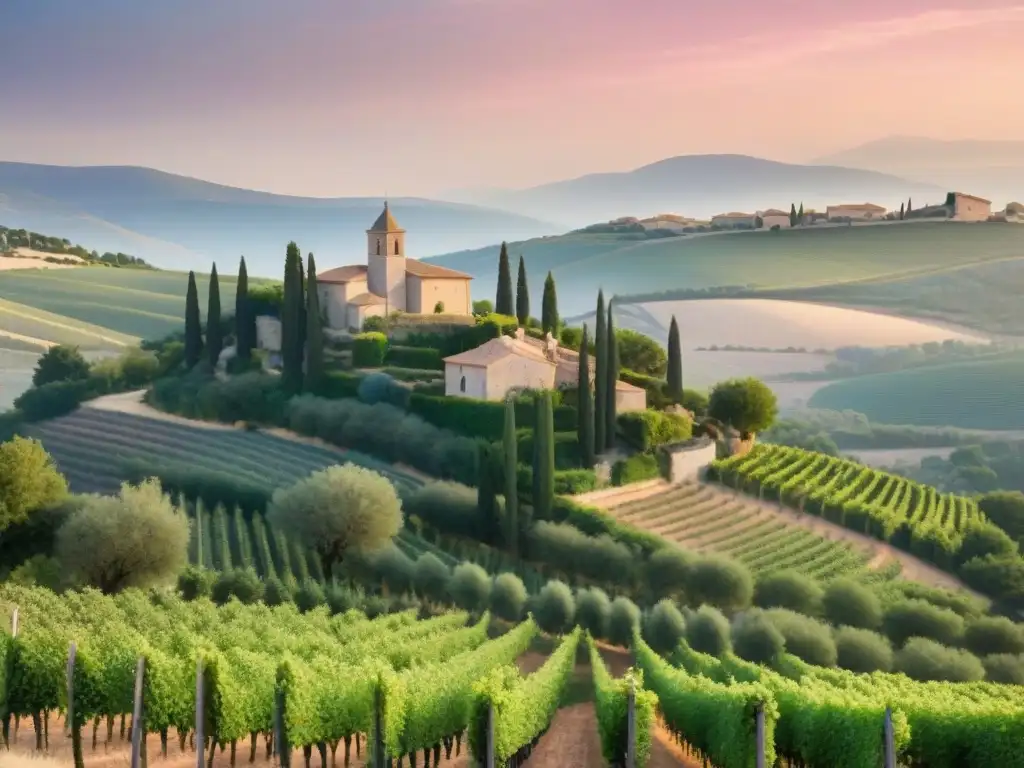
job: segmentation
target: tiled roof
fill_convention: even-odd
[[[331,269],[317,274],[317,283],[345,284],[352,281],[366,278],[367,274],[367,265],[350,265]]]
[[[761,217],[778,216],[784,216],[788,217],[790,213],[777,209],[768,209],[760,213]]]
[[[385,201],[383,210],[368,232],[375,233],[381,233],[404,232],[399,226],[390,212],[387,201]]]
[[[406,274],[423,278],[444,279],[472,279],[472,277],[468,274],[444,267],[414,259],[407,259],[406,264]]]
[[[828,209],[845,209],[871,211],[882,211],[886,210],[883,206],[867,203],[861,204],[843,204],[832,206],[828,206]]]
[[[551,365],[555,365],[544,356],[543,352],[527,344],[522,343],[511,337],[504,335],[488,341],[476,348],[444,358],[444,362],[453,364],[480,367],[486,367],[511,355],[515,355]]]
[[[360,306],[367,306],[382,305],[386,303],[385,298],[376,294],[370,293],[365,293],[359,294],[348,300],[348,304]]]
[[[730,212],[728,213],[720,214],[713,217],[714,219],[725,218],[754,218],[753,214],[744,213],[740,212]]]

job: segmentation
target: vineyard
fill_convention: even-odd
[[[976,502],[966,497],[941,493],[934,488],[848,460],[788,447],[760,444],[749,453],[717,462],[712,467],[712,475],[725,485],[775,501],[889,543],[943,568],[951,568],[968,526],[983,521]]]
[[[866,568],[872,554],[848,542],[834,541],[783,519],[755,503],[733,498],[710,486],[689,484],[670,487],[657,494],[611,506],[611,512],[620,520],[681,544],[684,548],[722,553],[743,562],[757,576],[781,570],[794,570],[822,581],[827,581],[842,576],[881,579],[895,576],[894,571],[872,572]]]

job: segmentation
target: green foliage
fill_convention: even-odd
[[[12,440],[0,444],[0,532],[15,524],[25,522],[32,513],[41,508],[59,502],[67,493],[67,483],[59,472],[53,460],[39,441],[15,436]]]
[[[1024,627],[1004,617],[990,616],[983,616],[967,624],[964,635],[964,646],[973,653],[979,656],[986,656],[998,654],[1024,654]]]
[[[255,314],[253,303],[250,299],[246,264],[244,256],[240,260],[236,288],[234,320],[236,345],[236,359],[244,365],[248,365],[252,358],[252,351],[256,344],[256,335]]]
[[[683,378],[680,334],[675,315],[671,319],[668,338],[666,382],[668,396],[675,402],[681,402],[683,395]]]
[[[504,508],[504,541],[506,548],[513,557],[518,557],[520,552],[520,513],[518,495],[518,448],[516,440],[516,417],[514,404],[509,400],[505,405],[505,414],[502,445]]]
[[[996,654],[982,658],[986,679],[992,682],[1020,686],[1024,685],[1024,655]]]
[[[696,651],[716,657],[721,656],[730,650],[730,628],[728,620],[721,612],[710,606],[700,606],[698,611],[689,617],[686,623],[686,642]]]
[[[1024,610],[1024,559],[1016,556],[999,558],[990,555],[968,561],[960,570],[960,575],[968,586],[991,596],[1013,610]]]
[[[568,576],[583,577],[597,581],[627,584],[631,578],[634,554],[628,547],[606,535],[589,536],[571,525],[546,522],[541,520],[535,523],[531,531],[529,551],[531,560],[545,563],[553,570]]]
[[[866,586],[850,579],[838,579],[827,585],[822,601],[823,616],[833,626],[849,626],[863,629],[874,630],[882,625],[882,608],[877,596]]]
[[[119,495],[110,497],[98,496],[88,497],[71,515],[59,531],[56,544],[57,558],[70,575],[82,583],[94,586],[106,593],[114,593],[133,586],[145,587],[173,580],[186,564],[189,535],[189,523],[183,511],[179,510],[162,491],[158,482],[150,481],[137,486],[124,485]]]
[[[495,578],[491,588],[490,605],[495,615],[509,622],[516,622],[521,619],[528,597],[526,589],[519,577],[511,573],[502,573]]]
[[[474,489],[457,483],[441,481],[427,484],[416,490],[404,503],[404,510],[409,517],[414,516],[441,532],[479,541],[483,533],[480,520],[477,514],[477,493]]]
[[[695,560],[689,569],[686,593],[698,604],[702,603],[714,606],[726,611],[738,611],[750,605],[753,595],[753,580],[749,571],[738,562],[716,555],[705,555]]]
[[[388,366],[421,370],[444,371],[444,365],[440,350],[431,348],[394,345],[389,345],[384,360]]]
[[[209,363],[212,367],[216,367],[223,347],[223,339],[219,282],[215,263],[211,271],[208,295],[208,308],[206,318],[206,352]]]
[[[479,437],[492,441],[501,440],[504,432],[505,408],[504,403],[458,397],[431,396],[415,393],[409,398],[409,412],[418,416],[434,426],[468,436]],[[575,431],[577,427],[576,410],[565,406],[554,407],[554,429],[559,432]],[[536,405],[531,398],[515,401],[516,424],[534,426]]]
[[[911,599],[897,602],[886,609],[883,621],[883,631],[896,646],[902,646],[911,638],[927,638],[946,645],[958,645],[964,637],[964,623],[962,617],[952,611],[935,606],[925,601]]]
[[[617,417],[618,431],[625,440],[640,451],[648,452],[660,446],[688,439],[692,436],[692,422],[683,415],[650,410],[625,412]]]
[[[64,577],[60,563],[54,558],[41,554],[37,554],[25,560],[12,570],[7,578],[10,583],[28,587],[33,586],[43,587],[52,591],[57,592],[63,588]]]
[[[622,367],[643,375],[665,378],[667,370],[667,358],[665,349],[656,341],[649,336],[630,329],[618,329],[615,333],[619,350],[620,363]]]
[[[647,560],[644,576],[655,598],[669,598],[682,599],[685,595],[685,589],[688,582],[690,569],[695,561],[695,555],[677,547],[671,546],[653,552]]]
[[[607,420],[608,378],[607,372],[608,364],[608,333],[607,322],[608,318],[605,308],[603,290],[599,290],[596,309],[595,354],[594,403],[594,435],[595,453],[600,454],[604,452],[608,444]],[[614,398],[614,389],[610,395]]]
[[[400,409],[404,410],[407,406],[410,394],[410,390],[398,382],[389,374],[381,372],[375,372],[363,377],[359,383],[357,392],[359,400],[368,405],[374,405],[378,403],[386,403]]]
[[[551,272],[549,271],[545,280],[542,301],[542,315],[541,322],[542,330],[545,334],[549,332],[557,339],[559,334],[560,320],[558,311],[556,286]],[[526,314],[528,318],[528,310]]]
[[[561,581],[553,580],[547,582],[538,594],[531,600],[530,611],[541,629],[550,634],[561,634],[569,630],[573,624],[575,613],[575,605],[572,593],[568,586]]]
[[[596,464],[595,452],[595,444],[594,421],[595,415],[593,393],[591,383],[590,356],[588,334],[588,327],[584,325],[579,353],[577,389],[578,397],[578,431],[577,435],[581,461],[584,468],[591,468]]]
[[[661,599],[651,610],[647,617],[644,628],[644,637],[655,651],[664,656],[671,653],[685,636],[686,626],[684,618],[672,601],[667,599]]]
[[[526,327],[530,318],[530,306],[529,289],[524,259],[521,255],[519,259],[516,295],[516,316],[520,326]]]
[[[907,642],[905,646],[896,653],[894,666],[896,670],[915,680],[932,681],[968,682],[982,680],[985,675],[985,670],[981,662],[969,652],[945,647],[934,641],[923,637],[914,637]]]
[[[286,489],[280,489],[274,493],[268,512],[269,520],[279,529],[293,533],[305,546],[316,551],[322,561],[325,575],[330,578],[333,565],[338,562],[351,550],[373,551],[392,539],[402,527],[403,520],[401,502],[392,484],[384,476],[365,468],[348,463],[322,470]]]
[[[313,610],[322,605],[326,604],[326,596],[323,587],[318,583],[311,579],[304,579],[294,594],[294,601],[299,610],[304,613]]]
[[[89,365],[82,355],[78,347],[63,345],[57,345],[50,348],[40,356],[33,374],[32,380],[33,386],[38,387],[54,382],[77,381],[87,379],[89,375]]]
[[[983,495],[978,501],[979,508],[988,520],[1003,530],[1013,539],[1019,543],[1024,544],[1024,493],[1017,491],[1001,491]]]
[[[646,765],[650,755],[652,732],[656,723],[657,696],[652,692],[643,689],[643,672],[630,668],[618,681],[612,678],[591,637],[585,636],[593,677],[595,706],[603,758],[611,765],[624,765],[629,748],[628,739],[628,701],[630,689],[634,691],[634,722],[635,726],[634,765],[641,768]]]
[[[188,601],[210,597],[213,584],[216,574],[213,572],[199,566],[190,565],[178,575],[177,588],[183,599]]]
[[[769,573],[756,580],[753,603],[762,608],[783,608],[809,616],[817,615],[821,609],[824,592],[818,583],[812,579],[793,571],[782,570]]]
[[[578,590],[575,597],[575,623],[593,636],[599,638],[605,638],[608,634],[611,607],[611,603],[606,593],[597,587],[591,587]]]
[[[888,640],[883,636],[865,629],[847,626],[836,629],[834,635],[837,652],[837,665],[844,669],[859,673],[868,673],[877,671],[888,672],[893,668],[893,650]]]
[[[628,647],[634,635],[640,625],[641,616],[640,609],[630,600],[622,595],[612,600],[609,612],[607,638],[612,644]]]
[[[462,563],[454,568],[448,587],[457,607],[473,612],[481,612],[488,606],[491,588],[491,580],[486,571],[478,565],[470,563]]]
[[[498,276],[495,305],[495,312],[500,315],[515,316],[515,310],[508,252],[506,243],[502,242],[499,255]]]
[[[414,582],[417,593],[423,598],[437,602],[443,602],[448,595],[451,572],[446,564],[432,553],[428,552],[421,555],[416,561],[414,573]]]
[[[214,602],[219,605],[224,605],[234,599],[245,605],[250,605],[262,598],[264,586],[257,574],[251,569],[238,568],[219,572],[212,585],[211,596]]]
[[[605,329],[605,348],[598,350],[597,354],[599,358],[603,355],[605,359],[604,370],[604,385],[605,391],[604,410],[605,426],[603,450],[609,450],[615,447],[617,415],[617,383],[619,379],[620,359],[619,338],[614,325],[614,315],[612,301],[609,301],[607,312],[607,323]]]
[[[494,312],[494,307],[493,302],[485,299],[483,300],[477,300],[472,302],[472,311],[473,315],[479,316],[491,314]]]
[[[828,625],[796,612],[784,609],[773,609],[765,612],[768,621],[783,635],[786,651],[807,663],[823,667],[835,667],[837,660],[837,648]]]
[[[754,434],[765,430],[773,424],[778,412],[778,405],[774,392],[761,381],[754,378],[728,380],[715,385],[710,396],[708,408],[709,416],[733,428],[743,435]]]
[[[533,468],[531,500],[535,515],[542,520],[550,517],[555,491],[555,465],[554,434],[555,430],[551,394],[544,391],[540,396],[535,407]]]
[[[308,255],[307,272],[305,319],[305,388],[309,391],[319,391],[324,374],[324,347],[323,320],[318,289],[315,261],[312,253]]]
[[[731,643],[736,654],[743,659],[756,663],[769,665],[779,658],[785,648],[785,638],[781,631],[771,622],[765,612],[760,609],[752,609],[740,615],[734,620],[731,630]]]
[[[355,336],[353,340],[353,365],[358,368],[378,368],[384,365],[388,350],[388,341],[386,336],[379,332],[365,332]]]
[[[302,389],[302,368],[304,357],[304,319],[305,305],[304,280],[301,254],[296,242],[290,242],[287,247],[284,267],[283,292],[283,301],[281,311],[281,339],[282,385],[286,391],[295,393]]]
[[[90,380],[70,380],[49,383],[26,390],[14,400],[14,405],[24,420],[31,422],[40,421],[65,415],[75,410],[82,402],[95,392]]]
[[[187,369],[194,368],[202,356],[203,343],[200,311],[198,293],[194,272],[190,270],[188,278],[185,313],[185,336],[184,340],[185,348],[184,362]]]
[[[615,486],[622,486],[656,478],[660,476],[660,471],[658,460],[653,456],[646,454],[636,454],[627,459],[616,461],[611,470],[611,483]]]

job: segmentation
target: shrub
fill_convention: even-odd
[[[1024,653],[1024,629],[1019,625],[1004,617],[996,617],[986,616],[967,623],[964,635],[964,644],[967,649],[979,656],[987,656],[999,654],[1019,654]]]
[[[669,546],[655,552],[648,559],[645,568],[645,580],[655,598],[682,598],[685,594],[685,589],[689,576],[690,568],[696,560],[695,556],[675,546]]]
[[[611,473],[611,481],[614,486],[621,486],[652,479],[660,476],[659,464],[655,457],[647,454],[637,454],[624,460],[619,460],[613,465]]]
[[[214,573],[198,566],[190,565],[178,576],[177,588],[183,599],[189,601],[210,596],[215,575]]]
[[[232,473],[205,468],[196,465],[167,462],[154,463],[140,459],[121,462],[120,469],[129,482],[136,484],[150,478],[158,479],[163,489],[173,497],[184,495],[191,503],[200,500],[210,509],[220,505],[229,508],[239,507],[247,511],[264,512],[272,495],[271,486],[236,476]]]
[[[728,620],[721,612],[710,606],[704,605],[686,620],[685,635],[687,643],[693,650],[711,655],[719,658],[730,649],[730,628]]]
[[[470,436],[483,438],[492,441],[501,440],[504,429],[505,404],[501,402],[490,401],[459,397],[430,396],[414,392],[409,401],[409,411],[435,426]],[[554,428],[556,432],[576,431],[577,415],[575,410],[566,406],[555,406],[554,411]],[[520,398],[515,402],[516,424],[534,424],[533,398]]]
[[[1018,491],[999,491],[986,494],[978,500],[979,507],[989,521],[1003,530],[1013,539],[1024,546],[1024,494]]]
[[[404,368],[440,371],[444,371],[444,365],[441,353],[438,349],[418,347],[391,345],[388,350],[385,359],[386,365]]]
[[[1018,685],[1024,685],[1024,655],[1000,654],[994,654],[981,659],[984,667],[986,679],[995,683]]]
[[[54,592],[60,592],[66,586],[60,564],[55,558],[40,554],[37,554],[26,559],[11,571],[7,578],[9,583],[27,587],[41,587]]]
[[[607,638],[611,604],[609,598],[603,590],[595,587],[580,589],[576,595],[576,623],[596,638]]]
[[[888,672],[893,668],[893,650],[888,640],[882,635],[863,629],[847,626],[835,630],[834,637],[837,653],[837,666],[858,673],[868,673],[877,671]]]
[[[130,587],[148,587],[172,581],[185,568],[190,534],[189,521],[182,510],[177,509],[155,480],[134,486],[124,485],[118,496],[93,496],[85,498],[78,509],[71,514],[58,533],[56,545],[57,556],[65,570],[84,584],[94,586],[106,593],[115,593]]]
[[[392,593],[399,594],[412,590],[414,581],[415,564],[403,551],[393,544],[383,548],[372,557],[372,566],[382,585],[387,587]]]
[[[767,619],[783,634],[786,651],[796,656],[805,662],[816,666],[829,667],[835,666],[837,659],[837,648],[830,629],[827,625],[809,617],[787,609],[773,609],[766,612]]]
[[[448,594],[448,586],[451,574],[448,568],[438,557],[429,552],[421,555],[416,561],[414,573],[414,582],[417,592],[421,597],[437,602],[443,602]]]
[[[659,446],[688,439],[692,434],[692,422],[684,415],[651,410],[625,412],[617,417],[617,428],[624,440],[640,451],[648,452]]]
[[[698,604],[705,603],[719,608],[725,611],[734,611],[742,609],[750,605],[753,593],[753,580],[749,571],[741,563],[716,555],[707,555],[697,558],[689,571],[687,585],[687,594]]]
[[[663,655],[667,655],[673,652],[685,635],[686,627],[682,614],[671,600],[662,599],[654,607],[647,618],[645,635],[650,646],[657,652]]]
[[[894,666],[896,671],[901,672],[914,680],[927,681],[969,682],[981,680],[985,677],[985,669],[979,659],[966,651],[946,647],[930,639],[923,637],[914,637],[908,641],[904,647],[896,653]]]
[[[771,664],[785,651],[785,642],[783,634],[771,623],[761,609],[752,609],[736,617],[732,625],[730,634],[733,648],[736,654],[747,661],[762,664]]]
[[[411,391],[397,382],[394,378],[385,373],[376,372],[363,377],[359,384],[357,394],[359,401],[371,405],[383,402],[405,411]]]
[[[233,598],[244,604],[251,604],[261,599],[263,592],[263,585],[255,571],[248,569],[235,569],[217,574],[211,592],[212,599],[219,605],[223,605],[227,603]]]
[[[628,648],[632,643],[634,633],[640,622],[640,610],[632,601],[625,597],[619,595],[611,603],[609,614],[607,639],[613,644]]]
[[[33,386],[38,387],[55,382],[74,381],[80,381],[88,378],[90,371],[89,365],[82,355],[77,346],[57,345],[50,348],[39,357],[32,379]]]
[[[65,415],[75,410],[83,400],[87,399],[92,393],[92,385],[90,380],[70,380],[53,382],[29,389],[24,392],[15,399],[14,406],[22,415],[24,419],[30,422],[45,420]]]
[[[295,592],[294,597],[295,604],[301,612],[308,612],[326,603],[326,597],[323,589],[321,585],[311,579],[305,579]]]
[[[378,368],[383,367],[388,347],[388,340],[384,333],[371,331],[356,335],[353,340],[353,366],[360,368]]]
[[[575,606],[572,594],[568,586],[560,581],[554,580],[548,582],[531,602],[533,615],[539,627],[544,631],[550,634],[561,634],[571,629],[575,614]]]
[[[579,440],[576,432],[556,432],[554,445],[555,451],[555,465],[557,470],[575,469],[580,467],[582,462]],[[523,429],[517,430],[517,456],[522,460],[526,460],[533,455],[533,429]]]
[[[1015,556],[1007,557],[997,557],[989,555],[968,561],[960,570],[960,575],[969,586],[1003,603],[1012,610],[1024,610],[1024,558]]]
[[[883,630],[896,646],[901,646],[912,637],[927,638],[946,645],[957,645],[964,636],[964,623],[962,617],[952,611],[935,606],[925,601],[910,599],[893,604],[886,610],[883,622]]]
[[[404,503],[404,508],[407,515],[417,517],[424,523],[443,533],[481,541],[483,533],[477,506],[478,501],[476,489],[454,482],[440,481],[423,485],[407,498]]]
[[[837,579],[827,586],[822,600],[823,616],[833,626],[850,626],[858,628],[874,630],[882,625],[882,607],[876,595],[866,586],[850,579]]]
[[[263,601],[269,606],[275,606],[293,602],[293,596],[291,590],[279,579],[276,576],[272,576],[264,581],[264,588]]]
[[[333,399],[354,398],[358,397],[359,386],[364,377],[360,374],[347,373],[342,371],[326,371],[321,377],[319,384],[315,392],[311,393],[324,398]]]
[[[574,495],[584,493],[597,488],[597,476],[595,471],[591,469],[577,469],[573,470],[559,470],[554,473],[554,489],[556,494],[565,495]],[[521,493],[529,496],[532,492],[532,486],[533,471],[531,466],[520,464],[517,468],[517,484]]]
[[[633,554],[629,548],[607,536],[590,537],[570,525],[538,521],[530,531],[530,549],[531,559],[539,560],[564,573],[578,575],[598,581],[614,581],[620,583],[629,583],[633,572]]]
[[[502,573],[495,578],[491,589],[490,604],[495,615],[507,621],[517,622],[521,619],[527,599],[527,593],[522,581],[516,575],[509,573]]]
[[[969,527],[965,534],[960,548],[956,555],[957,565],[959,566],[976,557],[992,556],[998,558],[1018,555],[1018,544],[1007,533],[994,525],[976,523]]]
[[[595,507],[581,504],[574,500],[563,496],[556,496],[551,511],[551,522],[567,523],[591,536],[606,534],[616,541],[645,554],[649,554],[670,545],[665,539],[655,534],[621,523],[611,515]]]
[[[491,582],[490,578],[484,569],[474,563],[462,563],[455,567],[449,583],[449,591],[456,605],[468,611],[475,612],[481,611],[487,606],[491,588]]]
[[[817,582],[810,578],[794,571],[777,571],[760,578],[756,581],[753,601],[755,605],[764,608],[784,608],[808,616],[817,615],[820,611],[824,592]]]

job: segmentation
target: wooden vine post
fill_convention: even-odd
[[[81,729],[78,716],[75,711],[74,692],[74,679],[77,654],[77,647],[75,642],[71,642],[68,653],[66,673],[67,697],[67,711],[66,724],[70,731],[72,746],[73,760],[75,768],[84,768],[84,760],[81,741]]]
[[[197,658],[195,700],[195,739],[197,759],[197,768],[204,768],[205,748],[205,692],[204,667],[202,658]]]
[[[894,732],[891,708],[887,707],[884,716],[884,762],[885,768],[896,768],[896,762]]]
[[[144,657],[140,656],[137,661],[135,680],[132,720],[131,768],[142,768],[145,756],[146,730],[144,721],[143,698],[145,669],[146,665]]]
[[[488,703],[487,722],[486,745],[486,768],[495,768],[495,715],[493,703]]]

